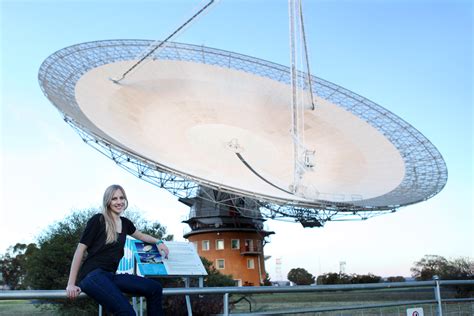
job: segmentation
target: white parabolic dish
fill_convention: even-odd
[[[46,94],[73,124],[97,138],[152,163],[166,172],[170,172],[215,188],[224,188],[237,194],[261,197],[273,201],[289,201],[306,205],[320,205],[320,201],[333,202],[349,202],[369,207],[378,207],[410,204],[427,198],[439,192],[446,182],[447,172],[441,156],[430,142],[412,127],[388,111],[370,101],[342,88],[315,77],[316,110],[305,110],[304,119],[305,146],[316,153],[315,166],[312,171],[306,172],[302,181],[304,190],[299,196],[288,192],[293,182],[293,144],[290,132],[291,128],[290,85],[284,80],[276,80],[275,70],[283,74],[288,71],[285,67],[227,52],[181,44],[174,44],[163,49],[153,58],[138,67],[118,84],[109,79],[118,77],[136,62],[136,58],[127,58],[133,54],[128,41],[104,41],[77,45],[57,52],[47,59],[40,70],[41,85]],[[55,82],[63,79],[47,80],[54,68],[61,68],[59,72],[67,80],[66,89],[58,89]],[[406,201],[398,197],[407,196],[407,186],[421,180]],[[77,61],[74,71],[64,58],[73,58],[75,53]],[[247,163],[242,163],[231,144],[238,144],[238,151]],[[95,61],[84,66],[84,54]],[[142,41],[134,44],[138,47],[150,42]],[[258,70],[267,67],[271,75]],[[433,179],[437,180],[427,188],[426,183]],[[409,153],[417,155],[414,159],[409,158]],[[235,66],[240,61],[245,67]],[[116,51],[120,45],[125,51]],[[202,59],[191,57],[200,54]]]
[[[202,179],[239,190],[286,199],[300,198],[278,189],[259,178],[244,165],[228,145],[234,139],[242,147],[241,154],[252,167],[267,180],[288,191],[293,181],[293,146],[291,135],[290,87],[285,84],[233,69],[184,61],[149,61],[119,84],[113,83],[110,79],[134,65],[129,62],[119,62],[95,68],[83,75],[76,85],[76,97],[78,105],[91,122],[111,137],[147,158],[168,167]],[[388,193],[399,185],[404,175],[404,163],[398,151],[380,132],[358,117],[325,100],[317,99],[318,108],[305,112],[305,139],[307,147],[316,150],[316,165],[313,171],[305,173],[303,183],[330,197],[344,195],[371,198]]]

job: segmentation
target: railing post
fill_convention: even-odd
[[[132,297],[132,306],[135,312],[136,315],[138,311],[137,305],[137,301],[136,297]]]
[[[435,287],[435,299],[437,300],[438,310],[438,316],[442,316],[442,306],[440,288],[439,281],[439,277],[436,275],[432,277],[435,281],[436,286]]]
[[[143,316],[143,297],[140,297],[140,309],[139,316]]]
[[[187,308],[188,316],[192,316],[192,307],[190,297],[191,296],[187,294],[186,296],[185,294],[185,299]],[[184,279],[186,288],[190,288],[190,277],[185,277]]]
[[[223,308],[223,315],[225,316],[229,315],[229,307],[228,305],[229,293],[225,293],[224,295]]]

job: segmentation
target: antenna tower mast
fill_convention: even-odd
[[[291,131],[293,143],[293,157],[294,161],[293,184],[289,187],[292,192],[299,195],[303,195],[305,191],[301,184],[301,180],[307,171],[313,170],[314,165],[315,151],[306,148],[304,137],[304,113],[305,109],[315,110],[315,107],[312,86],[308,52],[304,27],[303,16],[303,12],[301,0],[288,0],[289,14],[290,65],[291,87],[291,110],[292,122]],[[299,72],[300,63],[305,69]]]

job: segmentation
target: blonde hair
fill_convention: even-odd
[[[106,244],[113,243],[117,241],[117,236],[116,232],[117,228],[110,209],[110,205],[114,194],[117,190],[121,191],[125,199],[126,204],[124,209],[128,208],[128,200],[125,192],[123,188],[119,185],[114,184],[108,187],[105,191],[103,197],[102,213],[105,220],[106,228]]]

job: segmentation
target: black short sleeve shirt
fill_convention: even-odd
[[[87,246],[87,256],[81,267],[78,277],[78,283],[90,272],[98,268],[115,273],[118,267],[120,261],[124,253],[124,247],[126,239],[126,235],[130,235],[134,233],[136,229],[133,223],[125,217],[121,217],[122,223],[122,231],[118,235],[117,241],[110,244],[106,244],[106,229],[105,220],[102,214],[97,214],[90,218],[79,242]]]

